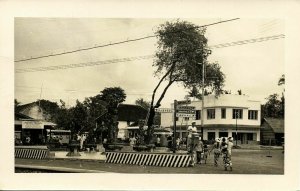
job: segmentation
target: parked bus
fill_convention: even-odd
[[[61,144],[59,145],[64,145],[69,144],[69,142],[71,138],[71,131],[69,130],[51,130],[47,129],[47,138],[48,142],[58,141]]]

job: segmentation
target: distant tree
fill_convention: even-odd
[[[58,102],[54,102],[47,100],[44,99],[36,101],[36,105],[37,103],[40,107],[41,108],[45,111],[44,115],[45,119],[51,121],[56,122],[57,116],[58,118],[60,108],[58,104],[56,103]]]
[[[188,95],[191,97],[199,99],[202,99],[202,95],[199,91],[196,86],[192,86],[191,90],[188,92]]]
[[[87,118],[88,116],[87,107],[86,109],[85,105],[78,100],[76,100],[76,104],[75,107],[70,108],[70,113],[69,117],[70,117],[72,121],[70,126],[73,133],[81,133],[85,131],[88,126]]]
[[[148,110],[150,107],[150,102],[148,101],[146,101],[142,98],[138,98],[135,102],[135,104],[140,106],[143,107],[143,108]]]
[[[278,94],[273,94],[266,98],[267,100],[267,101],[263,106],[263,116],[266,117],[276,118],[280,118],[284,117],[284,111],[282,111],[282,104]]]
[[[155,75],[161,78],[154,90],[152,96],[149,115],[147,123],[148,127],[148,137],[146,142],[152,141],[153,121],[155,114],[155,108],[159,108],[164,97],[169,87],[175,83],[182,83],[188,90],[194,86],[199,87],[205,86],[210,87],[213,92],[219,93],[223,86],[224,80],[224,74],[221,72],[220,67],[217,63],[207,63],[207,58],[210,51],[207,45],[207,40],[205,36],[205,28],[199,27],[191,23],[184,21],[178,21],[174,22],[167,22],[161,25],[157,31],[156,34],[158,38],[158,49],[156,53],[156,59],[153,65],[156,68]],[[155,96],[157,90],[163,81],[167,81],[167,85],[164,87],[163,91],[155,103]],[[202,64],[206,63],[206,74],[212,78],[206,78],[205,84],[202,84]]]

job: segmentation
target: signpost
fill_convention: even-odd
[[[155,112],[164,113],[173,113],[174,111],[174,109],[166,108],[155,108]]]
[[[194,118],[197,116],[194,114],[190,114],[180,113],[176,113],[176,117],[189,117]]]
[[[182,105],[191,104],[191,100],[185,100],[181,101],[177,101],[177,105]]]
[[[177,109],[180,110],[195,110],[195,106],[178,106]]]

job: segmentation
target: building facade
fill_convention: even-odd
[[[176,126],[177,136],[183,137],[187,136],[187,127],[190,126],[193,121],[196,122],[197,131],[201,134],[203,132],[203,140],[213,140],[217,137],[233,137],[235,141],[237,139],[239,144],[255,144],[259,143],[260,139],[261,111],[261,105],[259,101],[250,100],[248,96],[243,95],[223,94],[216,98],[214,95],[204,96],[203,121],[203,130],[201,128],[202,101],[193,101],[187,106],[194,106],[196,111],[196,118],[186,117],[176,117]],[[173,113],[161,113],[161,125],[165,127],[173,127],[173,123],[174,117]],[[170,107],[173,108],[173,103]]]

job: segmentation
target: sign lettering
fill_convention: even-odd
[[[164,113],[170,113],[174,112],[174,109],[166,108],[155,108],[155,112]]]

